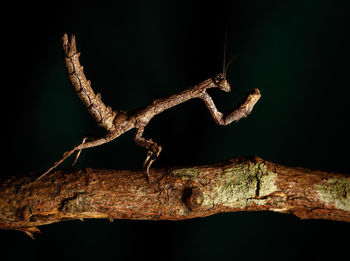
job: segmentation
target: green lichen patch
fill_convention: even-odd
[[[278,190],[275,184],[275,181],[277,177],[277,174],[273,172],[267,170],[266,165],[262,163],[258,165],[260,169],[262,174],[260,177],[259,195],[260,197],[269,195],[277,191]]]
[[[261,163],[244,163],[225,170],[220,176],[221,176],[218,180],[216,187],[204,196],[203,204],[210,205],[222,205],[234,208],[244,208],[253,203],[261,205],[265,204],[268,198],[264,199],[260,198],[261,196],[265,196],[277,191],[275,184],[276,173],[267,171],[266,167]],[[256,199],[258,193],[260,199]]]
[[[263,205],[270,199],[264,197],[277,191],[277,188],[275,184],[276,173],[268,171],[264,163],[258,162],[250,162],[245,161],[240,164],[236,164],[217,173],[213,177],[214,182],[210,182],[207,184],[203,184],[201,189],[203,193],[201,205],[209,208],[217,206],[217,205],[243,209],[252,204]],[[172,175],[180,177],[183,179],[195,181],[196,179],[200,178],[201,174],[205,173],[205,168],[193,167],[195,168],[186,168],[174,170],[172,171]]]
[[[249,168],[246,166],[239,166],[241,167],[227,169],[222,175],[222,180],[223,182],[221,186],[218,191],[219,196],[218,198],[228,204],[231,204],[235,202],[240,204],[239,205],[245,204],[245,199],[255,196],[257,184],[256,176],[257,174],[257,168]]]
[[[350,179],[343,178],[345,179],[330,179],[323,183],[315,186],[319,197],[325,204],[327,206],[332,205],[338,209],[346,211],[350,211]]]
[[[202,169],[201,168],[193,167],[191,168],[187,168],[177,169],[172,171],[171,174],[175,176],[187,177],[196,178],[200,174]]]

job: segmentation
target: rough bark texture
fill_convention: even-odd
[[[37,176],[14,177],[0,183],[0,228],[20,230],[30,235],[34,232],[38,232],[37,226],[68,220],[90,218],[126,219],[165,220],[179,220],[206,216],[223,212],[246,211],[272,211],[293,214],[302,219],[326,219],[350,222],[350,176],[342,174],[317,171],[302,168],[288,167],[272,163],[256,157],[254,158],[234,158],[226,162],[211,165],[182,168],[152,169],[152,182],[148,183],[142,171],[90,169],[58,170],[55,173],[40,180],[36,180]]]

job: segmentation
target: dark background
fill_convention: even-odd
[[[105,134],[93,121],[74,93],[66,75],[61,53],[60,38],[64,32],[76,34],[82,63],[95,91],[101,92],[103,101],[116,109],[131,110],[195,84],[221,71],[225,31],[228,35],[228,58],[239,55],[228,70],[228,78],[233,90],[229,94],[214,90],[210,93],[221,111],[229,110],[244,94],[247,89],[259,88],[263,96],[249,118],[225,127],[216,125],[202,102],[194,100],[167,111],[152,120],[145,130],[145,137],[153,139],[163,146],[163,152],[153,167],[176,165],[192,165],[212,163],[241,155],[256,155],[276,163],[322,170],[350,173],[349,160],[349,57],[348,22],[349,5],[344,1],[257,1],[202,2],[156,1],[117,1],[113,4],[76,4],[69,2],[49,2],[38,5],[18,3],[2,7],[1,52],[2,69],[1,90],[2,128],[5,132],[2,137],[2,177],[25,175],[29,172],[43,172],[67,150],[79,143],[84,135],[101,136]],[[225,213],[201,219],[173,222],[158,222],[118,220],[112,223],[107,220],[93,220],[65,222],[41,227],[43,233],[34,240],[19,232],[0,231],[1,260],[33,259],[46,260],[53,258],[64,260],[128,260],[134,258],[172,260],[245,260],[302,259],[319,260],[331,256],[339,260],[343,254],[348,255],[350,227],[348,223],[317,220],[302,221],[292,216],[266,212],[253,213]],[[131,131],[109,144],[83,151],[77,167],[128,169],[140,168],[146,154],[145,150],[136,146]],[[70,167],[70,159],[61,167]]]

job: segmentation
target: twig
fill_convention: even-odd
[[[86,78],[79,60],[80,53],[77,51],[75,38],[73,35],[70,41],[65,33],[63,37],[63,47],[65,63],[70,80],[76,93],[94,119],[97,121],[98,125],[106,129],[108,133],[105,137],[86,142],[85,137],[82,143],[76,146],[69,151],[65,152],[62,158],[37,179],[39,180],[63,162],[67,158],[75,152],[78,151],[74,164],[80,154],[81,150],[101,145],[110,142],[131,129],[136,129],[135,140],[136,144],[147,149],[148,153],[143,165],[149,180],[150,180],[149,170],[151,165],[158,157],[162,149],[158,144],[150,139],[145,139],[143,136],[144,129],[151,119],[158,114],[181,103],[185,102],[191,99],[198,98],[202,99],[210,112],[216,123],[220,125],[227,125],[235,121],[236,122],[250,114],[254,106],[261,97],[260,91],[256,89],[248,93],[244,100],[230,113],[226,115],[218,111],[212,99],[206,91],[210,88],[218,88],[228,93],[232,89],[226,79],[226,69],[224,65],[224,72],[219,74],[215,77],[206,80],[197,85],[163,99],[157,99],[151,104],[134,112],[118,111],[114,111],[103,103],[100,94],[95,94],[91,86],[91,82]]]
[[[124,219],[163,220],[180,220],[206,216],[223,212],[248,211],[272,211],[282,213],[292,214],[302,219],[325,219],[350,222],[350,176],[342,174],[317,171],[301,168],[288,167],[272,163],[256,157],[257,158],[235,158],[228,161],[211,165],[181,168],[151,169],[152,183],[145,181],[143,171],[89,169],[57,170],[51,175],[44,179],[35,182],[36,176],[13,178],[0,182],[0,229],[11,229],[24,231],[28,234],[38,231],[37,226],[68,220],[90,218]]]

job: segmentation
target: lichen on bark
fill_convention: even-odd
[[[258,170],[254,164],[244,165],[243,164],[237,166],[226,169],[222,174],[222,179],[221,184],[219,183],[217,187],[217,192],[214,200],[214,204],[219,204],[236,208],[242,208],[242,209],[246,207],[247,198],[251,198],[255,197],[255,193],[257,188],[256,176]]]
[[[211,182],[207,180],[203,183],[203,178],[208,169],[204,167],[188,168],[179,169],[172,171],[172,174],[184,180],[191,180],[192,184],[200,184],[201,191],[203,191],[201,203],[203,208],[211,208],[218,205],[227,207],[244,209],[253,204],[264,205],[269,198],[266,196],[277,191],[277,187],[274,183],[277,174],[267,170],[263,162],[259,161],[250,161],[248,165],[247,162],[238,163],[222,169],[213,176],[212,177]],[[212,175],[214,170],[210,169]]]
[[[235,208],[242,208],[244,209],[249,207],[253,204],[260,205],[265,205],[269,199],[268,195],[272,194],[278,190],[275,184],[276,173],[271,172],[267,170],[263,162],[253,161],[248,164],[242,164],[232,168],[227,169],[224,173],[224,185],[220,186],[216,199],[217,203],[221,200],[222,204]]]
[[[350,222],[350,177],[344,174],[314,171],[307,169],[280,165],[257,158],[250,158],[238,157],[224,162],[203,166],[195,166],[187,168],[165,168],[152,170],[152,182],[148,183],[142,171],[90,169],[80,170],[57,170],[54,174],[37,181],[35,174],[25,177],[11,178],[0,182],[0,229],[14,229],[26,232],[28,236],[37,231],[35,227],[61,221],[86,218],[131,219],[156,220],[179,220],[207,216],[223,212],[248,211],[261,211],[266,210],[293,214],[301,219],[325,219]]]
[[[330,179],[321,184],[315,185],[316,188],[318,193],[319,198],[323,201],[325,205],[329,206],[333,206],[338,209],[340,209],[346,211],[350,211],[350,178],[345,178],[341,179]]]

